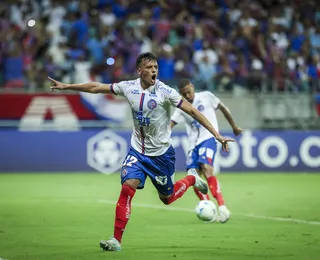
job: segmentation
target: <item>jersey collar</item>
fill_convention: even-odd
[[[140,78],[137,79],[139,84],[139,89],[140,87],[141,91],[149,91],[147,92],[155,94],[155,87],[156,87],[159,80],[157,79],[156,78],[156,83],[148,88],[147,89],[143,89],[140,82]]]

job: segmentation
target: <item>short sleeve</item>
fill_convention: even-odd
[[[171,88],[170,87],[165,85],[161,85],[159,88],[159,89],[163,94],[165,98],[172,106],[177,107],[179,108],[181,105],[183,101],[182,97],[180,95],[175,89]]]
[[[172,121],[177,124],[182,123],[184,120],[184,116],[183,118],[182,111],[180,109],[176,108],[175,109],[172,115],[171,120]]]
[[[221,102],[219,98],[215,96],[212,92],[207,91],[205,92],[207,96],[208,94],[208,99],[209,99],[211,104],[215,110],[217,109],[220,103]]]
[[[128,84],[127,81],[122,81],[120,82],[111,84],[110,88],[113,94],[123,96],[125,96],[125,90]]]

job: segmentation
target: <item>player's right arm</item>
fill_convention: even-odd
[[[74,84],[67,84],[48,77],[49,80],[53,82],[54,86],[51,86],[51,92],[54,92],[56,89],[61,90],[72,90],[82,92],[86,92],[95,94],[99,93],[110,94],[114,93],[112,90],[112,84],[105,84],[97,82],[93,82]]]
[[[171,129],[176,125],[182,122],[184,121],[182,120],[184,120],[180,109],[175,109],[174,112],[171,117],[171,121],[170,125]]]

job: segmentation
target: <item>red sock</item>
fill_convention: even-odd
[[[169,198],[161,199],[162,200],[164,204],[168,205],[170,204],[182,196],[187,190],[190,186],[194,185],[195,181],[195,177],[191,175],[189,175],[176,182],[174,185],[174,191],[170,197]]]
[[[123,184],[122,187],[118,201],[116,207],[116,213],[114,227],[114,238],[116,238],[121,244],[122,236],[123,234],[127,223],[130,217],[131,209],[131,202],[136,190],[127,185]]]
[[[218,181],[216,177],[214,176],[210,176],[207,180],[209,188],[213,196],[216,199],[219,206],[224,205],[224,201],[222,193],[220,189],[220,186]]]
[[[200,200],[210,200],[210,198],[208,194],[204,194],[200,192],[197,188],[194,187],[194,191],[197,196]]]

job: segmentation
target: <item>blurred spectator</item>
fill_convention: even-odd
[[[112,6],[110,5],[106,5],[104,10],[100,12],[100,18],[102,25],[107,26],[112,26],[114,25],[116,21],[116,17],[114,13],[112,11]]]
[[[225,56],[220,56],[219,61],[219,63],[217,67],[217,74],[215,79],[217,87],[215,88],[219,91],[233,90],[232,89],[233,84],[232,86],[233,81],[234,73],[230,65],[230,63],[227,57]]]
[[[164,44],[162,47],[162,49],[158,56],[159,74],[160,81],[161,80],[171,81],[173,80],[175,75],[174,74],[175,63],[173,55],[173,51],[172,47],[168,44]]]
[[[20,48],[17,43],[13,43],[10,48],[3,60],[4,83],[4,88],[11,87],[20,87],[20,88],[24,86],[24,65],[22,53]]]
[[[201,83],[203,89],[207,89],[211,91],[214,91],[214,78],[216,74],[216,68],[215,64],[210,63],[209,58],[207,55],[203,55],[201,61],[197,64],[198,66],[198,76],[197,74],[198,79]]]
[[[210,65],[214,66],[216,65],[218,61],[218,57],[215,51],[210,47],[210,43],[206,41],[206,42],[203,43],[203,48],[200,49],[195,51],[194,53],[193,60],[195,64],[199,66],[201,62],[202,64],[203,62],[203,58],[206,57],[207,57],[207,59],[206,63],[210,64]]]
[[[310,39],[311,45],[315,54],[320,54],[320,24],[315,28],[317,29],[313,32],[310,32]]]
[[[188,78],[192,79],[196,77],[196,67],[191,58],[189,54],[190,53],[184,52],[181,58],[182,59],[178,59],[175,65],[175,75],[180,78]]]
[[[175,84],[181,76],[196,79],[200,87],[211,90],[224,91],[234,91],[235,87],[250,91],[261,90],[267,82],[268,89],[287,90],[287,85],[294,86],[295,91],[307,91],[319,85],[320,69],[320,8],[317,1],[261,0],[197,0],[193,1],[181,0],[172,1],[168,0],[148,1],[128,0],[65,1],[59,0],[18,0],[8,4],[0,3],[0,82],[3,87],[24,87],[28,89],[41,89],[45,87],[45,79],[48,74],[57,78],[72,81],[82,76],[88,79],[98,77],[105,81],[124,79],[135,75],[135,58],[140,53],[150,51],[155,53],[159,60],[159,78],[167,83]],[[109,57],[114,63],[106,63]],[[274,76],[274,84],[270,82]]]

